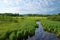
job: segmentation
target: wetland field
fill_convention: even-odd
[[[29,35],[29,37],[33,37],[35,34],[36,27],[37,28],[40,26],[35,22],[39,21],[43,27],[43,30],[49,33],[54,33],[59,39],[60,37],[60,14],[52,15],[30,15],[32,14],[28,15],[24,15],[14,14],[0,14],[0,40],[27,40]],[[41,29],[40,28],[40,30],[41,30]]]

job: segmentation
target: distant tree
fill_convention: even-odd
[[[60,13],[57,14],[60,15]]]

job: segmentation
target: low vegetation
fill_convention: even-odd
[[[39,26],[36,24],[36,19],[31,17],[21,17],[17,16],[13,17],[15,16],[11,16],[3,15],[5,16],[0,15],[0,40],[8,40],[6,39],[11,40],[21,40],[25,39],[26,40],[28,38],[28,34],[30,37],[34,35],[35,31],[35,28]]]
[[[51,32],[54,32],[59,38],[60,36],[60,15],[53,15],[55,16],[52,15],[50,16],[45,18],[45,17],[40,18],[40,20],[43,26],[44,26],[44,30]]]
[[[53,15],[55,16],[51,15],[28,15],[30,16],[26,15],[22,15],[16,14],[10,14],[12,13],[8,14],[7,13],[5,14],[0,14],[0,40],[26,40],[28,37],[29,35],[30,37],[33,36],[35,33],[35,28],[39,27],[38,26],[36,23],[37,19],[38,21],[39,19],[42,24],[45,30],[47,31],[56,33],[57,36],[60,37],[60,15]]]

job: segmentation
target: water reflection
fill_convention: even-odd
[[[60,39],[58,39],[56,35],[53,33],[49,33],[44,31],[42,26],[40,22],[38,20],[37,23],[39,27],[40,28],[36,28],[35,33],[36,34],[32,37],[28,37],[28,40],[60,40]]]

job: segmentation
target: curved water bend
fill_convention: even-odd
[[[39,21],[35,22],[37,23],[39,27],[37,29],[36,27],[35,34],[33,37],[28,37],[28,40],[60,40],[60,39],[58,39],[56,35],[53,33],[49,33],[44,31],[43,28],[43,27]]]

